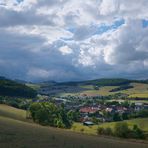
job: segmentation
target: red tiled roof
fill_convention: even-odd
[[[83,107],[85,108],[82,108],[81,107],[80,112],[85,113],[94,113],[98,111],[99,109],[98,108],[88,107]]]

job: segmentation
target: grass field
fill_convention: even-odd
[[[2,104],[0,104],[0,116],[2,116],[14,119],[22,121],[28,121],[26,118],[26,111],[19,109],[15,109],[17,108],[12,107]]]
[[[138,127],[140,127],[143,131],[148,132],[148,118],[137,118],[139,119],[134,119],[125,121],[123,122],[127,122],[129,126],[129,127],[133,127],[134,124],[138,125]],[[113,128],[116,123],[117,122],[113,122],[109,123],[105,123],[98,126],[102,127],[109,127]]]
[[[24,111],[15,109],[16,108],[9,107],[4,105],[0,105],[0,148],[53,148],[104,148],[123,148],[127,147],[132,148],[146,148],[148,145],[145,143],[138,141],[132,142],[134,141],[130,141],[119,139],[100,137],[95,136],[85,135],[78,133],[72,132],[69,130],[65,130],[54,128],[48,127],[44,127],[33,123],[23,122],[25,121],[20,121],[19,118],[24,118]],[[14,111],[16,111],[12,114],[10,114]]]
[[[112,122],[108,123],[103,123],[101,124],[88,127],[89,126],[84,126],[83,124],[79,123],[74,123],[72,129],[70,130],[74,131],[88,134],[96,135],[97,133],[97,128],[100,127],[106,128],[109,127],[113,129],[115,125],[117,122]],[[129,126],[129,127],[133,127],[134,124],[138,125],[138,127],[139,127],[144,131],[148,133],[148,118],[137,118],[139,119],[134,119],[125,121],[123,122],[127,122]]]
[[[33,88],[31,89],[37,90],[41,87],[39,86],[41,85],[37,84],[26,83],[27,86]]]

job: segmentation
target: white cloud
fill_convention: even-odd
[[[106,0],[103,0],[99,8],[101,16],[102,15],[110,15],[108,14],[112,13],[116,12],[116,14],[119,8],[119,1],[117,0],[108,0],[110,1]]]
[[[62,54],[63,55],[68,55],[73,53],[73,50],[67,46],[62,46],[64,47],[60,47],[59,50]]]

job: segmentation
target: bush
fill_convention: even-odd
[[[84,132],[84,128],[82,128],[79,130],[83,133]]]
[[[114,113],[113,117],[113,121],[121,121],[122,120],[120,114],[118,113]]]
[[[109,127],[104,130],[105,134],[105,135],[109,135],[109,136],[113,135],[112,129]]]
[[[113,135],[112,129],[108,127],[109,128],[98,127],[97,132],[98,135],[106,135],[110,136]]]
[[[126,122],[119,122],[121,123],[116,123],[114,129],[114,134],[112,130],[112,129],[108,127],[109,128],[98,127],[97,132],[98,135],[106,135],[110,136],[112,135],[123,138],[132,138],[141,139],[145,139],[145,136],[143,131],[136,125],[134,125],[132,130],[128,128],[128,126]]]
[[[97,130],[97,134],[99,135],[103,135],[105,133],[105,129],[102,127],[98,127]]]
[[[131,138],[144,139],[145,139],[145,136],[143,131],[136,125],[134,125],[133,128],[132,133],[132,137]]]
[[[129,113],[123,113],[122,116],[122,120],[128,120],[129,119],[128,114]]]
[[[129,137],[128,136],[129,129],[127,123],[123,122],[119,123],[116,123],[114,128],[114,132],[115,136],[125,138]]]

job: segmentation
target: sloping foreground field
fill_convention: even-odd
[[[2,117],[0,117],[0,146],[1,148],[12,147],[16,148],[17,147],[26,148],[31,147],[38,147],[65,148],[93,148],[121,148],[129,147],[132,148],[146,148],[147,146],[146,144],[138,143],[128,142],[121,140],[107,139],[107,138],[88,136],[70,132],[68,131],[57,129],[46,127],[42,127],[37,125],[24,122],[8,118]]]
[[[26,118],[26,111],[19,109],[9,106],[2,104],[0,104],[0,116],[8,117],[14,119],[23,121],[27,121],[28,123],[28,120]]]
[[[125,140],[115,139],[93,136],[85,135],[65,130],[64,130],[48,127],[39,126],[39,125],[22,121],[16,119],[13,119],[14,116],[5,117],[4,114],[0,114],[0,148],[35,148],[65,148],[126,148],[146,148],[148,145],[143,143],[133,142]],[[5,111],[9,113],[9,110]],[[0,111],[1,109],[1,104],[0,106]],[[13,110],[11,107],[11,111]],[[17,112],[16,115],[17,117]]]

